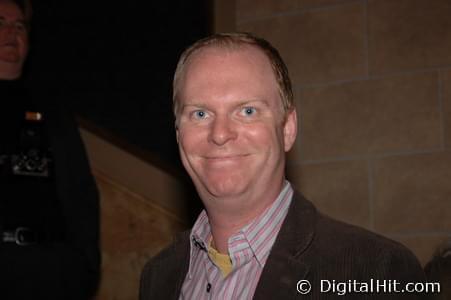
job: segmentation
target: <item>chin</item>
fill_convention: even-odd
[[[231,176],[225,177],[221,176],[216,178],[210,177],[204,182],[203,186],[206,191],[211,195],[218,198],[239,196],[245,192],[248,186],[245,179],[241,176],[235,176],[237,177]]]
[[[19,66],[13,65],[12,67],[10,63],[0,62],[0,79],[7,80],[13,80],[18,79],[21,75],[22,71],[21,66]]]
[[[235,197],[240,195],[243,194],[243,189],[238,189],[235,187],[229,187],[221,186],[217,187],[213,186],[214,187],[210,186],[207,193],[216,198],[222,198]]]

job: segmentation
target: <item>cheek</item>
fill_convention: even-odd
[[[184,128],[179,130],[178,138],[179,142],[179,146],[181,150],[185,155],[189,156],[189,155],[197,153],[201,151],[203,143],[205,139],[204,135],[205,135],[202,131],[191,128]]]
[[[275,148],[279,148],[282,144],[282,135],[277,128],[265,124],[263,125],[249,127],[245,130],[244,130],[242,134],[244,142],[249,143],[250,146],[254,146],[260,148],[261,150],[272,151],[271,149]]]
[[[23,55],[26,55],[28,52],[29,44],[28,35],[24,34],[26,35],[23,35],[19,36],[18,41],[19,39],[19,44],[21,49],[20,49]]]

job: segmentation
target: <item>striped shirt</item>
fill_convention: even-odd
[[[287,214],[293,193],[290,183],[286,181],[283,189],[275,201],[260,215],[228,239],[228,250],[232,264],[232,271],[225,278],[208,254],[208,248],[211,237],[211,231],[209,221],[205,210],[201,212],[191,231],[190,238],[191,244],[189,269],[184,281],[179,299],[191,300],[214,299],[252,299],[262,271],[283,222]]]

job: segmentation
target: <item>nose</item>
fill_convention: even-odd
[[[15,39],[16,33],[16,28],[10,24],[2,24],[4,25],[0,26],[0,33],[2,37],[2,39],[12,41]]]
[[[237,135],[237,132],[234,127],[233,121],[226,116],[217,116],[211,125],[209,137],[209,141],[219,146],[225,145],[229,141],[236,139]]]

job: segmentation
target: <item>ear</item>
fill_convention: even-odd
[[[294,107],[292,110],[288,112],[285,121],[283,129],[284,139],[284,148],[285,152],[288,152],[292,147],[296,139],[297,131],[297,115],[296,110]]]
[[[178,145],[179,143],[179,132],[178,123],[176,119],[175,121],[175,125],[176,139]]]

